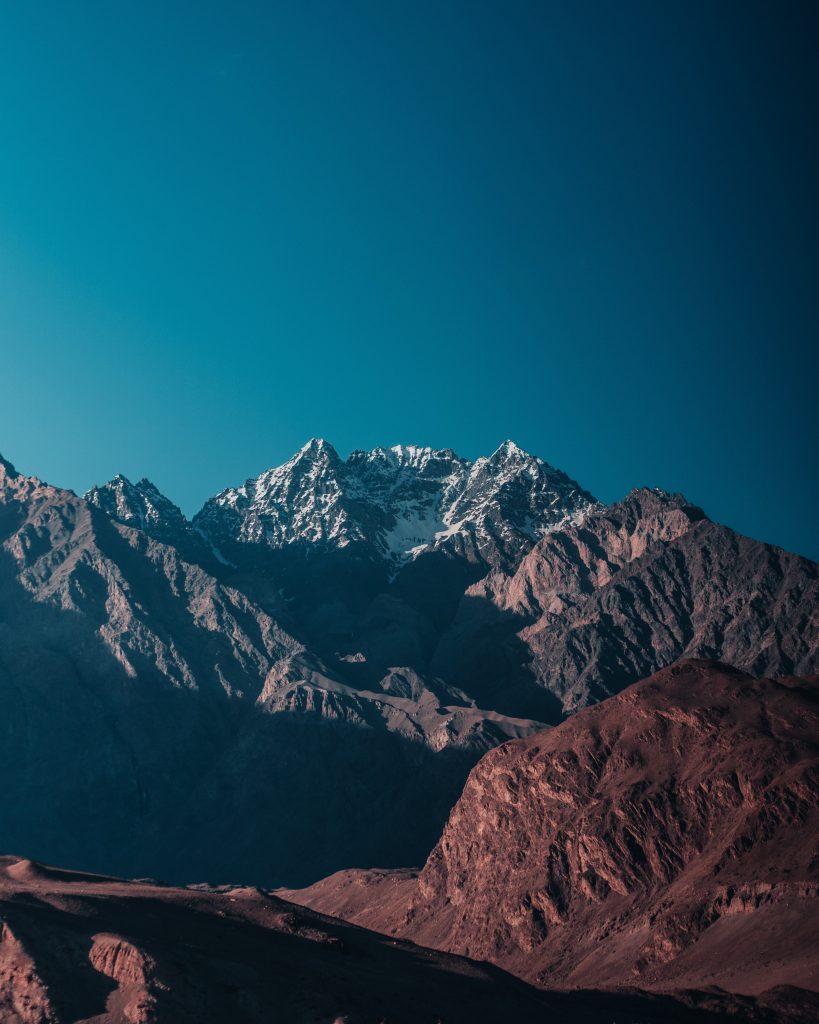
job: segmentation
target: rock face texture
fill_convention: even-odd
[[[84,496],[89,503],[104,512],[111,519],[122,524],[142,531],[154,539],[174,547],[185,560],[199,564],[212,571],[224,563],[209,542],[193,528],[180,509],[145,477],[134,484],[122,475],[118,475],[104,485],[92,487]]]
[[[175,515],[166,522],[144,512],[141,499],[122,500],[123,484],[118,478],[88,493],[87,498],[129,526],[138,522],[154,537],[177,545],[187,558],[241,589],[312,650],[332,664],[348,683],[373,687],[396,666],[406,666],[428,679],[436,642],[453,617],[466,588],[493,567],[512,569],[540,537],[561,526],[578,521],[600,504],[567,475],[508,441],[489,457],[471,463],[450,451],[403,445],[354,452],[344,461],[327,441],[313,439],[284,464],[210,499],[183,532]],[[152,496],[153,509],[162,504]],[[142,485],[128,485],[131,493]]]
[[[311,881],[326,869],[381,859],[396,865],[426,855],[473,762],[497,742],[532,731],[536,724],[482,711],[443,684],[428,685],[409,670],[394,669],[370,688],[354,687],[337,678],[241,590],[217,579],[144,531],[113,520],[93,504],[1,464],[0,479],[0,774],[14,781],[0,811],[0,835],[11,847],[68,864],[129,874],[262,882]]]
[[[453,622],[439,642],[431,669],[488,706],[554,721],[606,697],[682,657],[716,658],[758,675],[803,674],[819,670],[819,566],[808,560],[744,537],[710,520],[681,496],[645,489],[632,492],[625,500],[541,539],[512,572],[494,571],[468,588]]]
[[[191,522],[149,482],[117,478],[81,497],[20,474],[0,458],[0,777],[9,781],[0,809],[0,843],[41,860],[126,876],[300,887],[345,867],[292,899],[423,945],[491,961],[535,985],[592,988],[631,985],[656,992],[709,987],[709,996],[538,996],[485,970],[361,935],[253,892],[204,893],[65,876],[9,861],[0,880],[0,1022],[268,1020],[278,978],[261,964],[283,963],[282,1020],[482,1019],[475,1007],[511,1000],[482,1018],[612,1020],[722,1019],[808,1021],[817,1010],[802,990],[819,989],[817,687],[808,677],[819,670],[819,566],[715,524],[681,496],[644,489],[605,509],[571,479],[510,443],[472,464],[450,452],[401,446],[341,457],[325,442],[313,441],[287,463],[212,499]],[[336,938],[361,952],[362,962],[338,961]],[[389,994],[369,976],[378,967],[395,975]],[[207,920],[205,947],[190,936]],[[243,965],[223,959],[235,942]]]
[[[134,484],[122,475],[118,475],[102,487],[95,486],[85,494],[85,498],[91,504],[105,512],[109,517],[129,526],[141,529],[157,539],[170,543],[177,541],[188,531],[189,525],[181,510],[158,490],[146,477]]]
[[[761,1000],[741,999],[722,993],[684,993],[679,999],[638,993],[602,994],[592,992],[548,993],[531,987],[490,966],[384,937],[311,912],[258,889],[234,887],[183,889],[58,870],[13,857],[0,857],[0,1024],[227,1024],[322,1022],[418,1024],[492,1024],[501,1020],[561,1024],[569,1019],[584,1024],[691,1024],[745,1020],[768,1024],[807,1024],[816,1008],[789,991],[771,992]]]
[[[714,663],[686,660],[577,715],[550,732],[506,744],[487,754],[473,771],[441,837],[420,872],[343,872],[292,898],[402,937],[498,964],[525,979],[544,986],[605,987],[627,985],[663,990],[715,986],[747,994],[783,985],[819,989],[819,679],[760,679]]]

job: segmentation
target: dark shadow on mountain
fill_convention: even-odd
[[[303,643],[325,656],[349,644],[357,623],[376,594],[388,587],[389,577],[386,565],[376,558],[368,545],[361,544],[339,549],[330,545],[298,542],[276,550],[261,544],[235,544],[228,549],[228,555],[238,568],[223,573],[224,582],[242,591]]]
[[[36,601],[18,582],[13,558],[0,554],[0,779],[9,780],[0,809],[0,846],[47,862],[130,877],[154,875],[182,883],[207,879],[270,885],[303,885],[344,866],[403,866],[424,861],[480,752],[433,751],[425,745],[379,729],[291,713],[266,714],[250,700],[230,699],[216,685],[199,691],[172,686],[167,679],[143,669],[132,678],[95,633],[95,623],[77,612]],[[98,541],[130,573],[139,599],[156,600],[168,581],[144,579],[130,561],[140,556],[119,536],[106,535]],[[207,650],[208,631],[187,625],[190,647]]]
[[[76,927],[75,923],[58,909],[34,897],[22,899],[18,896],[14,903],[3,902],[3,915],[15,936],[36,959],[37,976],[44,983],[60,1021],[84,1021],[105,1013],[108,999],[118,986],[115,980],[92,968],[88,957],[94,942],[92,931]],[[97,919],[98,930],[105,926],[105,913]],[[72,983],[66,984],[66,973],[70,971]]]
[[[577,1022],[581,1024],[719,1024],[740,1020],[766,1024],[803,1024],[816,1018],[817,995],[804,990],[782,987],[754,997],[730,994],[720,989],[654,994],[635,989],[550,991],[535,988],[486,963],[479,964],[404,942],[315,913],[259,891],[158,890],[113,879],[99,879],[89,885],[77,878],[75,894],[67,880],[44,900],[36,883],[6,884],[1,907],[13,933],[19,936],[60,1020],[123,1019],[121,1008],[131,986],[143,992],[153,1021],[259,1024],[274,1012],[281,1020],[392,1020],[406,1024],[442,1020],[459,1024],[513,1020],[523,1022]],[[116,976],[104,974],[101,960],[92,961],[92,948],[110,965]],[[11,979],[26,984],[25,966]]]
[[[431,665],[432,673],[468,694],[478,706],[515,717],[530,718],[550,724],[558,724],[564,717],[562,705],[555,695],[538,684],[530,665],[531,656],[527,646],[517,634],[533,620],[525,616],[502,609],[483,596],[467,594],[460,600],[456,622],[440,637]]]
[[[177,821],[169,823],[159,870],[172,881],[244,882],[255,885],[300,887],[344,867],[404,866],[421,864],[434,845],[478,755],[448,749],[438,753],[398,735],[345,723],[290,713],[258,714],[246,731],[214,756],[211,766],[180,807]]]

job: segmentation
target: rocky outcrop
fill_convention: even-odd
[[[598,987],[629,985],[657,989],[715,986],[751,994],[780,984],[819,988],[819,857],[819,682],[814,679],[758,679],[714,663],[686,660],[577,715],[550,732],[503,745],[485,756],[471,775],[439,841],[420,873],[343,873],[291,898],[415,941],[493,962],[540,985]]]
[[[135,484],[119,473],[104,485],[92,487],[84,496],[85,500],[115,521],[142,531],[154,539],[171,546],[188,562],[201,565],[209,571],[218,573],[227,564],[217,549],[193,528],[180,509],[146,478],[142,478]]]
[[[449,451],[405,446],[354,453],[344,461],[326,441],[313,440],[285,464],[211,499],[184,533],[176,513],[160,514],[164,501],[147,482],[131,486],[120,478],[87,496],[121,522],[138,525],[160,539],[179,537],[187,557],[247,596],[321,658],[335,676],[357,688],[376,689],[393,668],[405,666],[433,687],[438,679],[479,706],[510,716],[554,723],[683,657],[717,658],[757,674],[808,673],[819,670],[819,570],[814,562],[741,536],[711,520],[682,496],[644,488],[606,509],[568,477],[509,442],[472,465]],[[195,544],[208,547],[209,555],[196,554]]]
[[[0,917],[0,1021],[12,1024],[59,1024],[59,1019],[47,988],[37,971],[36,963],[6,920]]]

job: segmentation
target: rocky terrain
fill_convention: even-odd
[[[118,874],[301,886],[343,867],[420,864],[434,844],[472,766],[491,747],[537,732],[684,655],[727,659],[757,675],[817,671],[817,565],[738,535],[679,497],[645,489],[606,509],[566,475],[509,442],[473,464],[450,452],[401,445],[340,458],[326,442],[312,441],[284,465],[215,497],[190,521],[148,481],[117,478],[81,497],[0,465],[0,765],[16,786],[0,811],[0,839],[38,859]]]
[[[305,542],[340,549],[359,545],[366,556],[386,559],[394,569],[422,553],[442,549],[463,550],[490,563],[509,563],[551,529],[580,518],[598,503],[568,476],[507,440],[494,454],[471,463],[452,452],[408,445],[354,452],[344,461],[327,441],[314,438],[287,462],[236,488],[229,488],[208,501],[194,519],[194,526],[240,564],[247,559],[247,546],[261,545],[275,550]]]
[[[683,657],[716,658],[760,676],[819,671],[819,566],[811,561],[745,537],[709,520],[703,511],[678,495],[644,489],[632,492],[625,500],[541,539],[512,572],[494,571],[467,589],[454,620],[438,644],[431,670],[468,690],[483,705],[556,722]]]
[[[59,870],[14,857],[0,857],[0,1024],[263,1024],[311,1024],[317,1022],[356,1024],[467,1024],[508,1020],[545,1024],[570,1020],[585,1024],[689,1024],[746,1020],[769,1024],[807,1024],[812,1010],[787,990],[773,991],[760,1000],[738,999],[723,993],[685,993],[677,998],[625,992],[614,995],[591,992],[547,993],[534,989],[490,966],[381,936],[298,907],[260,889],[233,887],[170,888],[151,881],[134,882]]]
[[[313,439],[288,462],[211,499],[188,525],[173,514],[161,526],[140,502],[124,501],[121,478],[88,493],[87,498],[126,524],[139,520],[154,537],[175,537],[196,562],[195,545],[209,545],[208,571],[245,593],[351,686],[375,689],[395,666],[405,666],[430,686],[438,679],[478,705],[511,716],[553,723],[682,657],[718,658],[757,674],[805,673],[819,670],[819,570],[814,562],[744,537],[714,522],[682,496],[642,488],[607,509],[563,473],[507,441],[491,456],[470,463],[449,451],[406,446],[355,453],[343,461],[328,442]],[[153,509],[162,503],[146,491]]]
[[[370,688],[353,687],[325,670],[323,663],[240,590],[221,582],[148,533],[114,520],[93,504],[1,464],[0,479],[0,773],[15,781],[0,810],[0,835],[8,847],[72,865],[127,874],[155,873],[169,878],[265,881],[312,880],[326,868],[381,860],[399,865],[428,851],[473,762],[497,742],[532,731],[536,724],[478,710],[464,695],[396,667]]]
[[[488,753],[474,769],[440,839],[420,872],[342,872],[302,892],[281,894],[317,909],[426,945],[490,961],[531,982],[548,987],[604,988],[629,984],[657,991],[717,986],[736,993],[755,994],[780,985],[819,991],[819,679],[760,679],[716,663],[686,660],[580,713],[549,732],[506,744]]]
[[[451,452],[403,446],[340,457],[326,442],[312,441],[284,465],[214,497],[191,522],[147,480],[116,479],[80,497],[0,464],[0,776],[11,781],[0,809],[1,848],[45,861],[113,875],[211,883],[195,889],[76,876],[9,858],[0,877],[0,1022],[215,1020],[495,1020],[495,999],[518,1019],[609,1021],[712,1020],[807,1021],[816,1017],[819,887],[816,674],[819,664],[818,565],[715,524],[683,497],[643,488],[606,509],[566,475],[509,443],[472,464]],[[490,961],[522,981],[454,958],[455,954]],[[315,916],[318,911],[389,935],[379,937]],[[278,894],[213,885],[290,886]]]
[[[325,1021],[471,1021],[484,1012],[487,1020],[507,1009],[520,1021],[548,1020],[546,1004],[537,993],[490,968],[388,939],[319,916],[255,889],[178,889],[56,870],[11,857],[0,858],[0,1020],[4,1024],[59,1024],[93,1020],[97,1024],[180,1024]]]

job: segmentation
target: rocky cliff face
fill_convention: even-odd
[[[175,548],[178,553],[188,561],[202,566],[211,572],[218,572],[226,564],[216,548],[194,528],[177,506],[158,490],[152,482],[144,477],[135,484],[122,475],[118,475],[106,484],[92,487],[84,496],[91,505],[99,509],[116,522],[142,531],[152,538]]]
[[[687,660],[579,714],[548,733],[503,745],[485,756],[474,769],[440,839],[420,873],[345,873],[293,898],[422,943],[492,961],[529,980],[545,986],[634,986],[663,989],[716,986],[749,994],[779,983],[814,988],[819,981],[819,932],[815,926],[819,892],[819,683],[814,679],[759,679],[714,663]]]
[[[406,665],[429,679],[430,658],[438,636],[451,619],[466,587],[483,577],[492,565],[511,570],[539,538],[562,525],[581,520],[598,503],[563,473],[507,441],[490,457],[471,463],[452,452],[409,445],[354,452],[344,461],[327,441],[313,439],[284,464],[211,498],[190,524],[151,514],[163,505],[151,491],[146,512],[144,487],[116,479],[85,496],[118,520],[175,545],[185,557],[242,590],[310,648],[330,661],[341,659],[336,668],[349,682],[373,686],[395,666]]]
[[[187,532],[189,525],[181,510],[158,490],[146,477],[133,484],[124,476],[118,475],[105,485],[92,487],[85,495],[86,501],[105,512],[111,518],[129,526],[140,529],[159,540],[172,543]]]

